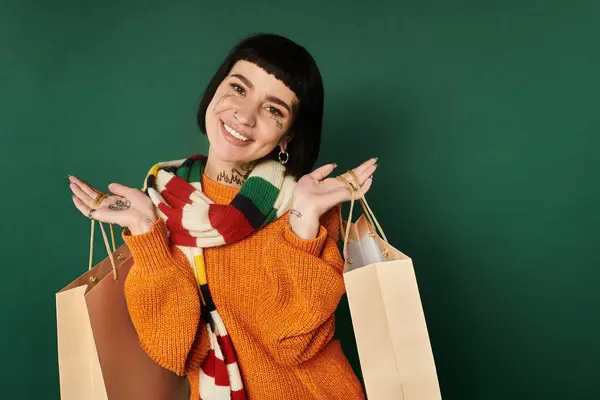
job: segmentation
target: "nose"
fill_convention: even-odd
[[[235,110],[234,110],[233,114],[235,119],[241,124],[246,125],[253,127],[254,126],[256,121],[255,117],[254,112],[248,109],[244,108],[240,108]]]

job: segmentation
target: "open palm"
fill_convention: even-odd
[[[302,177],[298,182],[294,190],[292,209],[314,213],[319,216],[322,215],[330,209],[340,203],[351,200],[352,196],[351,192],[345,183],[333,177],[328,178],[335,168],[336,164],[327,164]],[[370,189],[373,181],[372,177],[377,167],[377,159],[373,158],[365,162],[353,170],[359,181],[360,188],[355,192],[355,199],[359,199],[365,193]],[[356,181],[348,171],[342,176],[356,187]]]
[[[154,208],[151,199],[138,189],[132,188],[116,183],[109,184],[109,190],[115,195],[110,195],[103,200],[100,204],[96,206],[93,214],[93,218],[99,221],[113,224],[117,224],[123,227],[128,227],[136,224],[140,221],[146,219],[151,221],[155,219]],[[101,192],[86,182],[75,176],[69,176],[70,186],[73,193],[73,202],[82,214],[87,215],[94,206],[95,199]]]

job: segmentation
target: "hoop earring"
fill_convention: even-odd
[[[289,153],[286,151],[280,151],[278,157],[281,164],[284,165],[289,161]]]

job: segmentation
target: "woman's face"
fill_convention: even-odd
[[[210,153],[224,162],[245,163],[259,159],[267,155],[280,143],[285,148],[288,138],[284,136],[292,124],[298,105],[298,100],[293,92],[282,82],[253,63],[241,60],[233,66],[228,76],[222,81],[206,111],[206,131],[210,145]]]

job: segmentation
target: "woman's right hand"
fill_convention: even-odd
[[[157,219],[154,205],[149,197],[141,190],[132,188],[116,183],[111,183],[108,187],[110,192],[114,194],[107,197],[98,205],[93,213],[93,219],[112,224],[116,224],[129,229],[133,235],[150,231],[152,225]],[[87,217],[89,212],[93,207],[95,199],[101,192],[90,185],[86,182],[74,176],[69,176],[70,187],[74,195],[73,200],[75,205],[80,212]]]

